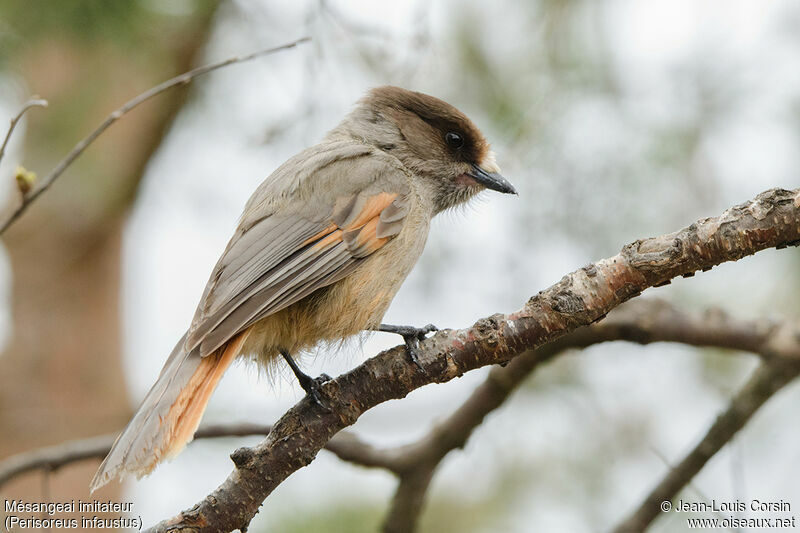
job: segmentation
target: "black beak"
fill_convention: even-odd
[[[498,173],[491,173],[487,172],[478,165],[473,165],[471,171],[467,172],[468,176],[472,177],[475,181],[489,189],[503,193],[518,194],[513,185],[501,175]]]

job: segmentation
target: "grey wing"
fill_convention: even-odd
[[[217,264],[205,291],[186,339],[187,353],[197,349],[202,356],[212,353],[235,335],[258,320],[290,305],[319,289],[340,280],[354,269],[365,258],[379,249],[402,230],[409,203],[406,175],[398,168],[362,155],[349,160],[345,167],[341,159],[330,163],[295,188],[292,200],[261,217],[248,213]],[[336,190],[331,181],[346,178],[350,189],[341,195],[327,194],[319,191]],[[251,200],[249,206],[257,206],[260,202]],[[352,174],[341,175],[344,170]]]

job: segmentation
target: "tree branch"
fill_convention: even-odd
[[[157,532],[184,527],[199,531],[227,531],[246,528],[265,498],[290,474],[311,462],[319,451],[338,431],[354,423],[363,412],[387,400],[402,398],[415,389],[430,383],[442,383],[482,366],[507,362],[524,351],[537,348],[583,326],[599,320],[617,306],[648,288],[665,284],[677,276],[688,276],[727,261],[733,261],[767,248],[800,244],[800,190],[773,189],[757,196],[754,200],[727,210],[719,217],[701,220],[678,232],[635,242],[624,247],[620,254],[584,267],[564,277],[561,281],[531,298],[521,310],[508,315],[493,315],[464,330],[445,330],[422,342],[420,348],[421,371],[408,358],[403,348],[398,347],[382,352],[353,370],[325,383],[321,388],[328,405],[326,409],[305,399],[288,411],[274,426],[267,438],[254,448],[240,448],[231,455],[236,467],[225,482],[196,506],[147,530]]]
[[[0,146],[0,162],[1,162],[5,154],[6,147],[17,124],[26,112],[33,107],[47,107],[48,103],[46,100],[34,97],[28,100],[19,111],[10,121],[10,125],[3,142]]]
[[[339,432],[325,447],[341,459],[362,466],[386,469],[402,477],[423,465],[433,468],[451,451],[464,446],[472,432],[488,413],[500,406],[522,381],[541,364],[568,349],[583,348],[608,341],[627,341],[642,344],[657,342],[673,342],[702,347],[725,348],[755,353],[766,359],[800,358],[800,332],[792,324],[780,322],[736,320],[718,309],[711,309],[700,315],[682,312],[667,302],[655,298],[629,302],[611,312],[606,319],[587,328],[581,328],[534,351],[527,351],[503,367],[495,367],[486,379],[456,411],[417,442],[389,449],[377,449],[349,432]],[[11,456],[0,462],[0,487],[12,479],[27,472],[41,469],[53,471],[67,464],[87,459],[101,459],[109,452],[115,434],[72,441]],[[194,439],[269,434],[271,425],[239,423],[204,426],[196,432]]]
[[[295,47],[302,43],[309,41],[310,37],[305,37],[287,44],[250,53],[246,55],[232,57],[222,61],[199,67],[165,81],[140,94],[109,114],[99,126],[77,144],[36,187],[22,197],[22,202],[0,225],[0,235],[27,210],[28,206],[50,187],[61,174],[80,156],[87,147],[109,127],[127,113],[144,102],[175,86],[191,82],[194,78],[233,64],[244,62],[266,55]],[[12,130],[14,124],[12,120]]]
[[[511,394],[540,364],[569,349],[580,348],[611,341],[627,341],[642,344],[657,342],[672,342],[701,347],[713,347],[745,351],[760,355],[764,360],[800,361],[800,326],[786,322],[738,320],[715,308],[700,314],[684,313],[665,301],[656,299],[633,300],[612,311],[605,320],[585,328],[581,328],[534,351],[528,351],[514,359],[506,367],[494,367],[486,379],[459,408],[417,442],[394,450],[383,462],[399,476],[399,483],[384,525],[384,533],[414,532],[424,505],[428,483],[444,457],[453,450],[463,448],[471,435],[489,413],[501,406]],[[661,499],[647,501],[657,512]],[[693,474],[683,480],[682,486],[690,481]]]
[[[669,470],[665,476],[645,498],[632,514],[614,529],[614,533],[642,533],[662,513],[661,504],[665,501],[671,501],[679,492],[703,467],[747,422],[764,403],[774,394],[800,374],[800,361],[795,353],[794,359],[768,361],[759,366],[742,389],[735,396],[726,410],[719,415],[706,434],[678,465]]]
[[[17,454],[9,457],[0,462],[0,488],[13,479],[25,473],[37,470],[54,471],[68,464],[89,459],[103,459],[109,452],[117,434],[111,434],[72,441]],[[336,455],[341,459],[361,466],[370,467],[384,466],[381,461],[381,452],[351,433],[341,432],[325,445],[325,449]],[[267,435],[271,429],[269,425],[246,423],[209,425],[200,428],[195,434],[194,439]]]
[[[460,407],[417,442],[389,449],[377,449],[348,432],[339,432],[324,447],[341,459],[361,466],[384,468],[398,475],[399,484],[384,526],[384,532],[410,532],[415,530],[424,504],[429,484],[440,462],[452,451],[463,447],[473,432],[490,412],[502,405],[511,394],[539,365],[568,350],[611,341],[627,341],[642,344],[657,342],[672,342],[701,347],[713,347],[751,352],[762,357],[766,365],[778,364],[780,370],[757,374],[736,398],[752,394],[763,395],[756,399],[734,400],[747,408],[731,408],[724,418],[723,431],[711,431],[692,457],[676,467],[631,517],[617,531],[642,531],[658,515],[661,502],[674,496],[699,470],[708,459],[722,447],[781,383],[773,380],[779,378],[787,383],[796,376],[800,359],[800,327],[794,323],[760,320],[738,320],[717,309],[710,309],[701,314],[683,312],[666,302],[655,298],[629,302],[611,312],[604,321],[579,329],[535,350],[529,350],[512,360],[506,367],[494,367],[487,378]],[[33,470],[53,471],[69,463],[87,459],[102,459],[108,452],[115,436],[109,435],[65,443],[13,456],[0,463],[0,488],[12,478]],[[240,423],[241,424],[206,426],[197,432],[195,439],[232,436],[265,435],[272,429],[267,425]]]
[[[4,459],[0,464],[0,487],[19,475],[36,470],[54,471],[68,464],[88,459],[101,459],[107,455],[116,437],[116,433],[72,441],[17,454]],[[267,425],[245,424],[235,424],[231,425],[216,425],[200,428],[195,435],[194,439],[233,436],[266,435],[271,428]]]

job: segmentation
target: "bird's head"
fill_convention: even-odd
[[[384,86],[372,90],[361,100],[350,121],[351,133],[395,156],[428,186],[433,195],[437,212],[458,205],[468,200],[483,189],[516,194],[514,187],[501,175],[493,154],[484,136],[468,117],[451,105],[441,100],[425,94],[391,86]]]

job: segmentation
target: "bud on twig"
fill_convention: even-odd
[[[15,171],[15,178],[18,187],[24,198],[34,186],[37,176],[35,172],[29,171],[22,166],[18,166]]]

